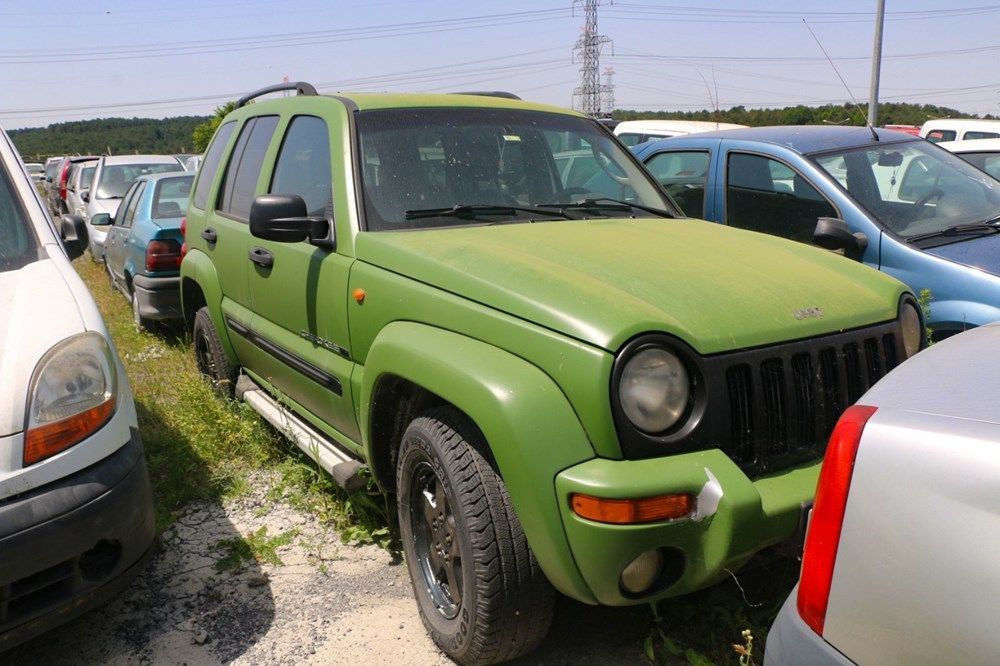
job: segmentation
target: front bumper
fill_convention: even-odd
[[[144,318],[154,320],[166,320],[183,318],[180,297],[180,278],[176,276],[172,277],[151,277],[140,275],[133,276],[132,286],[139,303],[139,314]]]
[[[794,666],[806,664],[817,666],[850,666],[855,664],[817,634],[803,621],[796,608],[798,586],[796,586],[787,598],[767,635],[764,656],[764,666]]]
[[[614,606],[629,605],[690,592],[712,585],[744,564],[761,549],[790,539],[800,530],[804,504],[813,499],[821,463],[821,459],[750,480],[728,456],[716,449],[667,457],[637,460],[592,459],[561,472],[555,479],[556,493],[569,545],[582,577],[599,603]],[[699,496],[694,518],[635,525],[613,525],[591,521],[574,514],[569,503],[572,492],[607,498],[637,498],[676,493],[689,493]],[[660,548],[667,566],[659,583],[641,596],[627,596],[620,587],[620,573],[638,554]]]
[[[128,443],[103,460],[70,476],[0,503],[0,652],[67,621],[104,602],[123,588],[140,572],[144,563],[155,551],[155,522],[150,485],[142,445],[137,431],[133,429]]]

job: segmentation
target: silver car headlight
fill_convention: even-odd
[[[642,350],[628,360],[621,374],[618,390],[621,407],[625,415],[636,428],[651,434],[664,432],[676,424],[685,413],[691,396],[691,380],[685,365],[678,356],[664,348],[655,347]]]
[[[915,304],[908,300],[902,304],[900,311],[900,320],[906,358],[910,358],[920,350],[923,342],[924,334],[922,319]]]
[[[117,391],[117,373],[114,357],[105,339],[97,333],[87,332],[63,340],[47,352],[36,365],[29,390],[23,457],[23,464],[27,466],[52,456],[78,443],[92,434],[110,420],[115,411]]]

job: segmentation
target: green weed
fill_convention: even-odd
[[[234,572],[241,568],[244,564],[252,561],[262,564],[266,563],[276,566],[284,565],[277,552],[278,548],[288,545],[298,533],[297,529],[288,530],[272,537],[267,537],[267,526],[263,526],[245,537],[241,536],[229,539],[220,540],[213,545],[213,549],[225,553],[215,564],[215,569],[220,572]]]

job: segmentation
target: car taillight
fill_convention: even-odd
[[[865,426],[876,410],[874,406],[854,405],[845,410],[831,434],[821,470],[805,543],[797,600],[798,611],[803,620],[818,634],[822,635],[849,490],[859,444]]]
[[[59,195],[61,199],[65,200],[67,192],[67,184],[69,169],[69,162],[63,168],[60,174],[59,191]]]
[[[185,217],[181,219],[180,227],[180,231],[182,236],[186,241],[186,217]]]
[[[179,268],[182,259],[181,246],[176,240],[170,239],[165,240],[154,240],[149,242],[146,249],[146,270],[152,271],[175,270]]]

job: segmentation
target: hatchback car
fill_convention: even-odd
[[[134,179],[142,175],[157,173],[183,171],[182,165],[175,157],[166,155],[122,155],[101,157],[96,166],[86,204],[85,217],[88,225],[89,245],[91,256],[94,261],[103,261],[106,226],[92,224],[93,219],[103,212],[113,218],[121,201]]]
[[[931,298],[929,324],[938,338],[1000,319],[1000,182],[928,141],[889,130],[854,127],[785,126],[711,132],[653,142],[634,147],[634,151],[687,215],[833,249],[904,281],[918,294],[927,289]]]
[[[52,185],[47,191],[48,203],[53,215],[60,216],[69,212],[67,204],[67,189],[72,167],[77,164],[96,160],[98,158],[91,156],[74,156],[63,158],[62,162],[56,167]]]
[[[105,601],[135,577],[154,550],[155,525],[150,485],[129,382],[94,300],[69,262],[84,251],[85,225],[66,222],[57,233],[35,188],[22,169],[8,136],[0,131],[0,420],[0,652]]]
[[[97,160],[77,162],[72,165],[67,181],[66,194],[66,208],[68,213],[83,216],[86,211],[86,200],[89,196],[89,190],[97,162]]]
[[[928,348],[887,375],[842,416],[829,442],[807,534],[800,582],[784,604],[766,640],[765,663],[773,666],[843,664],[995,664],[1000,650],[997,621],[1000,616],[1000,571],[996,559],[1000,543],[1000,414],[995,403],[1000,387],[1000,323],[981,327]]]
[[[105,260],[111,283],[130,300],[136,327],[145,328],[150,322],[181,318],[179,283],[179,271],[183,238],[180,227],[195,174],[165,173],[140,177],[133,182],[107,231],[105,246]]]

